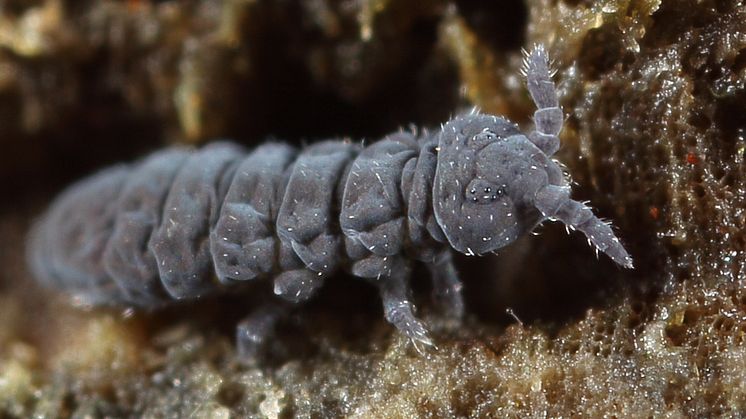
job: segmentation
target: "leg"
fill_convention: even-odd
[[[597,218],[590,209],[582,203],[569,198],[569,187],[561,187],[549,184],[538,192],[535,199],[536,208],[540,211],[544,217],[561,221],[571,228],[579,230],[585,234],[590,244],[595,250],[603,252],[609,256],[613,261],[622,266],[629,269],[633,268],[633,261],[611,229],[610,225]]]
[[[289,306],[276,302],[261,305],[237,326],[237,345],[239,357],[246,361],[251,361],[256,359],[267,347],[268,341],[273,337],[276,325],[279,320],[286,316],[289,310]]]
[[[324,278],[321,273],[312,271],[306,268],[302,268],[281,273],[274,280],[274,293],[285,300],[295,303],[305,301],[312,297],[324,283]]]
[[[323,273],[313,271],[307,268],[304,263],[297,255],[292,246],[292,242],[288,240],[281,240],[281,246],[279,252],[279,262],[281,273],[274,278],[274,293],[283,299],[295,303],[302,302],[312,297],[324,283],[324,277]]]
[[[448,316],[458,318],[463,318],[464,308],[463,298],[461,292],[462,288],[462,284],[455,269],[452,259],[451,251],[447,250],[439,255],[433,263],[427,265],[430,271],[433,282],[433,299],[436,303]]]
[[[428,346],[434,346],[432,340],[428,337],[428,332],[423,322],[415,317],[414,312],[415,308],[413,304],[409,299],[410,290],[407,282],[410,274],[410,269],[407,267],[402,269],[392,270],[389,276],[381,277],[377,280],[383,303],[384,313],[387,320],[403,333],[410,338],[417,349],[418,342]]]
[[[534,114],[535,131],[529,135],[529,139],[548,156],[553,155],[559,148],[559,140],[558,135],[562,127],[564,117],[559,105],[554,83],[551,78],[551,72],[547,53],[542,45],[535,45],[532,51],[525,54],[523,73],[527,80],[527,87],[532,98],[537,107],[537,111]]]

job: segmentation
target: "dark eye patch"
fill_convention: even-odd
[[[474,145],[477,151],[494,142],[503,138],[501,135],[496,133],[488,128],[485,128],[484,130],[472,136],[471,141]]]
[[[489,204],[495,201],[505,195],[505,187],[496,185],[483,179],[473,179],[466,188],[465,194],[466,200],[469,202],[480,204]]]

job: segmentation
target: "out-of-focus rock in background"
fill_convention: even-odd
[[[741,416],[746,408],[746,3],[734,0],[669,1],[396,1],[86,1],[8,1],[0,5],[0,175],[3,191],[0,219],[0,416],[267,416],[574,416]],[[22,240],[31,220],[64,184],[96,168],[173,142],[198,143],[225,136],[250,146],[272,136],[297,143],[335,136],[372,139],[410,123],[433,126],[471,105],[510,117],[528,127],[532,108],[519,75],[522,47],[544,42],[553,58],[566,119],[559,156],[577,183],[575,197],[589,200],[614,223],[637,262],[635,271],[620,271],[602,256],[597,261],[581,238],[551,224],[494,258],[459,258],[470,315],[462,326],[441,317],[429,307],[427,275],[416,275],[418,305],[433,329],[439,350],[421,356],[383,320],[374,289],[341,275],[310,306],[301,307],[279,336],[272,356],[257,366],[237,364],[231,330],[251,306],[240,298],[151,313],[75,309],[65,298],[36,287],[24,265]]]

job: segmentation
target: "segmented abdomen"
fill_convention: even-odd
[[[243,148],[226,142],[214,143],[196,151],[174,148],[158,152],[133,165],[109,168],[68,188],[34,228],[29,245],[29,258],[38,279],[82,297],[91,304],[130,304],[152,308],[171,299],[194,298],[220,290],[229,285],[264,276],[275,277],[275,292],[291,299],[303,299],[326,276],[348,262],[360,271],[386,268],[375,264],[401,251],[405,235],[424,229],[427,216],[421,191],[408,215],[409,190],[429,185],[434,167],[416,171],[421,146],[411,134],[396,134],[365,149],[349,142],[327,141],[299,150],[283,144],[266,144],[247,154]],[[422,225],[407,226],[407,217]],[[376,273],[361,272],[365,277]]]

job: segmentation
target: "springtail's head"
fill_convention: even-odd
[[[596,250],[606,252],[616,263],[631,268],[631,260],[607,224],[598,219],[584,204],[569,199],[569,188],[560,174],[562,169],[521,132],[516,125],[503,118],[474,112],[451,119],[440,131],[437,166],[433,194],[434,214],[450,245],[459,252],[469,255],[477,255],[495,251],[513,242],[520,236],[533,230],[538,224],[547,219],[561,221],[570,227],[584,232]]]
[[[531,144],[520,132],[518,127],[504,118],[476,113],[455,117],[444,125],[440,133],[437,168],[433,191],[435,216],[452,247],[465,254],[481,254],[493,251],[511,243],[527,230],[533,227],[533,223],[526,224],[525,214],[526,204],[523,177],[530,175],[525,154]]]
[[[503,118],[474,112],[452,119],[443,126],[439,136],[437,165],[433,194],[434,213],[438,223],[452,247],[465,254],[482,254],[504,247],[546,219],[562,221],[570,228],[582,231],[594,249],[605,253],[621,266],[632,268],[632,260],[607,224],[600,220],[584,204],[570,199],[568,185],[558,164],[549,157],[559,148],[559,136],[564,118],[552,77],[553,73],[546,49],[541,45],[535,45],[531,51],[526,50],[523,71],[528,91],[537,108],[533,115],[535,129],[526,137],[516,125]]]

